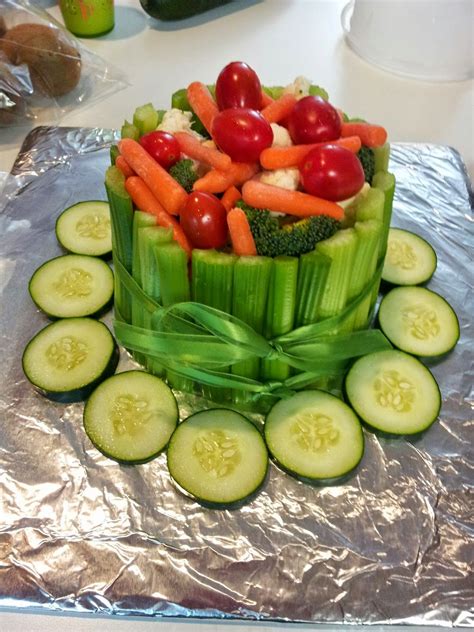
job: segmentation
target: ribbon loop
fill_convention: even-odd
[[[375,351],[390,348],[390,344],[381,331],[373,329],[349,332],[347,326],[359,305],[371,295],[380,277],[380,266],[362,292],[338,315],[313,324],[301,327],[269,341],[241,320],[220,310],[192,301],[175,304],[165,308],[148,296],[119,261],[114,262],[117,280],[142,312],[146,326],[137,326],[125,321],[116,306],[115,333],[118,341],[126,348],[157,361],[165,368],[182,377],[207,385],[248,392],[250,400],[258,400],[260,396],[287,397],[297,390],[313,385],[319,378],[343,375],[349,359]],[[232,366],[243,361],[263,358],[282,362],[301,371],[282,382],[270,381],[265,383],[232,373]]]

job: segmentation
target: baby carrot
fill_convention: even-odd
[[[232,208],[227,215],[227,220],[229,231],[234,253],[240,256],[253,256],[257,255],[257,252],[254,239],[245,212],[239,208]]]
[[[212,123],[213,119],[219,111],[216,103],[206,85],[197,81],[190,84],[187,89],[187,97],[190,105],[195,113],[199,118],[210,135],[211,133]]]
[[[224,193],[231,185],[239,186],[252,177],[258,172],[258,165],[247,163],[232,163],[229,169],[224,171],[212,169],[194,183],[193,189],[196,191],[204,191],[212,193]]]
[[[191,158],[208,164],[216,169],[225,170],[231,166],[231,157],[215,148],[203,145],[197,138],[186,132],[177,132],[174,135],[178,142],[182,152]]]
[[[138,209],[155,215],[160,226],[172,228],[175,241],[190,255],[192,248],[178,221],[166,211],[143,180],[138,176],[131,176],[126,179],[125,183],[125,187],[135,205]]]
[[[296,97],[292,94],[286,93],[268,105],[263,109],[261,111],[262,116],[270,123],[278,123],[287,117],[290,113],[297,101]]]
[[[279,187],[262,183],[254,180],[250,180],[243,185],[242,194],[243,199],[247,204],[256,208],[265,209],[276,212],[280,212],[304,218],[314,215],[326,215],[332,217],[337,220],[341,220],[344,216],[344,212],[342,208],[334,202],[322,199],[302,192],[289,190]]]
[[[342,137],[355,136],[353,135],[359,136],[363,145],[370,147],[376,147],[384,145],[387,139],[387,132],[382,126],[365,123],[356,122],[352,123],[342,123],[341,135]]]
[[[123,175],[127,178],[131,176],[135,175],[135,173],[128,164],[123,156],[120,155],[116,157],[115,163],[116,167],[121,171]]]
[[[242,197],[241,192],[232,184],[224,193],[221,199],[221,201],[227,212],[228,212],[234,207],[236,202]]]
[[[264,169],[279,169],[299,166],[309,151],[316,147],[331,144],[341,146],[356,154],[361,149],[361,139],[357,136],[351,136],[333,141],[318,143],[297,145],[293,145],[285,147],[271,147],[262,151],[260,155],[260,163]]]
[[[136,174],[141,177],[158,200],[167,212],[175,215],[179,214],[187,199],[187,194],[183,187],[162,167],[158,164],[138,142],[129,138],[123,138],[118,144],[120,153]]]
[[[265,108],[266,107],[275,100],[262,89],[261,94],[261,109]]]

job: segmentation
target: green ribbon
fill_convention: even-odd
[[[356,309],[371,293],[379,277],[379,270],[359,295],[340,314],[317,323],[301,327],[272,340],[267,340],[241,320],[220,310],[195,302],[180,303],[164,308],[147,296],[122,264],[118,260],[115,264],[115,273],[123,286],[150,316],[151,328],[141,328],[125,322],[116,308],[114,327],[116,338],[125,348],[154,358],[166,368],[183,377],[192,379],[207,385],[242,390],[254,394],[256,398],[266,393],[276,397],[283,397],[315,382],[319,377],[336,376],[343,374],[349,359],[392,347],[380,330],[370,329],[346,333],[336,333],[353,314]],[[229,366],[252,358],[263,358],[281,361],[301,371],[283,382],[272,381],[264,383],[233,374],[229,370]]]

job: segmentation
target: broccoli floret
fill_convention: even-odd
[[[194,184],[199,177],[196,171],[193,160],[185,158],[187,159],[182,159],[177,162],[170,168],[169,173],[189,194],[192,190]]]
[[[255,243],[258,255],[273,257],[281,255],[298,256],[313,250],[318,242],[330,237],[338,230],[340,223],[325,215],[315,216],[287,224],[281,225],[279,219],[266,210],[261,210],[250,207],[241,201],[236,204],[245,211]]]
[[[364,171],[365,177],[365,181],[371,184],[375,171],[375,158],[373,149],[366,146],[362,146],[357,155],[362,165]]]

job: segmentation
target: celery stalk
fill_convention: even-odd
[[[132,276],[139,285],[142,286],[141,278],[141,272],[142,270],[140,265],[141,249],[139,239],[139,230],[142,228],[156,226],[157,222],[156,218],[153,214],[137,210],[134,214],[132,230],[133,238],[132,263]]]
[[[138,141],[140,136],[140,132],[138,128],[133,124],[126,120],[122,126],[121,131],[121,138],[131,138]]]
[[[260,256],[246,256],[238,258],[234,268],[233,301],[232,314],[249,325],[257,332],[262,334],[267,302],[267,298],[273,262],[271,258]],[[260,362],[258,358],[253,358],[248,360],[237,363],[232,366],[232,373],[238,375],[258,380]],[[247,393],[236,390],[233,395],[234,402],[238,404],[246,403],[248,399]]]
[[[357,198],[355,203],[354,216],[356,221],[364,221],[372,219],[383,221],[384,213],[384,197],[382,192],[376,188],[370,188],[364,195]]]
[[[350,281],[355,254],[357,246],[357,235],[354,228],[348,228],[340,231],[331,237],[317,244],[316,250],[325,255],[331,259],[331,263],[324,293],[318,311],[318,319],[324,319],[338,314],[346,305],[348,298]]]
[[[378,220],[368,220],[364,222],[357,222],[354,227],[358,238],[358,246],[354,260],[353,271],[350,282],[349,293],[349,300],[353,299],[358,296],[373,276],[375,272],[377,263],[377,257],[382,230],[382,223]],[[356,309],[353,315],[350,319],[351,329],[360,329],[367,325],[371,301],[371,295],[369,295]]]
[[[381,241],[381,248],[379,254],[379,260],[381,260],[385,255],[392,213],[393,200],[395,189],[395,179],[394,175],[388,172],[379,171],[374,175],[373,186],[378,190],[382,192],[384,196],[383,225],[383,231]]]
[[[138,235],[139,231],[142,227],[152,226],[156,225],[156,217],[152,214],[136,210],[133,217],[132,234],[132,241],[133,245],[132,254],[132,275],[135,281],[142,287],[141,270],[140,262],[141,252]],[[132,324],[138,327],[143,327],[145,324],[144,315],[144,311],[140,303],[132,299]],[[134,359],[141,364],[145,364],[146,354],[138,353],[134,353]]]
[[[237,260],[236,255],[216,251],[212,249],[206,250],[194,249],[192,256],[192,292],[193,300],[226,312],[231,314],[232,310],[232,301],[234,266]]]
[[[115,162],[117,158],[120,154],[119,150],[117,145],[113,144],[115,145],[111,145],[110,150],[110,159],[111,165],[115,165]]]
[[[139,272],[133,275],[135,279],[139,282],[145,293],[153,299],[159,302],[160,298],[158,268],[155,255],[155,248],[162,244],[171,242],[173,238],[173,233],[172,229],[154,225],[147,225],[148,220],[142,218],[137,221],[139,222],[144,220],[144,225],[138,227],[136,241],[139,254],[138,260]],[[151,315],[145,310],[132,309],[132,314],[133,322],[141,327],[150,328],[151,324]],[[140,354],[139,361],[150,371],[156,375],[160,375],[164,372],[161,364],[154,359],[149,357],[145,354]],[[142,213],[136,210],[135,217],[139,213],[150,216],[150,213]]]
[[[176,303],[190,301],[190,292],[187,261],[187,254],[174,240],[171,243],[163,244],[156,248],[155,254],[160,282],[161,300],[163,306],[167,307]]]
[[[130,273],[132,270],[132,237],[133,207],[132,201],[125,188],[125,179],[123,175],[114,165],[106,170],[105,185],[110,208],[112,232],[113,260],[118,260]],[[122,318],[127,322],[131,322],[131,298],[128,292],[123,286],[116,273],[115,278],[115,305]]]
[[[166,228],[159,226],[141,227],[138,232],[138,246],[140,253],[140,276],[142,287],[146,294],[157,302],[161,302],[160,282],[155,252],[161,245],[169,243],[173,241],[173,232],[171,228]]]
[[[194,249],[192,255],[192,296],[194,301],[219,309],[227,313],[232,313],[234,267],[237,260],[236,255],[219,252],[212,249],[206,250]],[[207,398],[219,402],[229,401],[231,394],[230,390],[213,387],[203,387],[203,395]],[[223,367],[220,371],[225,372],[228,368]]]
[[[157,111],[151,103],[146,104],[136,108],[133,117],[133,124],[138,130],[140,136],[155,130],[158,124],[158,120],[159,116]]]
[[[381,171],[387,172],[388,170],[390,151],[390,145],[388,142],[381,146],[373,148],[374,157],[375,163],[374,170],[375,174]]]
[[[294,325],[298,274],[298,257],[278,256],[273,259],[274,263],[271,276],[264,329],[264,334],[267,339],[271,339],[288,332],[292,330]],[[290,366],[279,360],[264,360],[262,362],[262,378],[266,380],[276,379],[281,381],[289,377],[291,372]]]
[[[317,321],[319,307],[325,287],[329,271],[331,260],[320,252],[313,251],[301,256],[299,266],[298,274],[297,297],[297,301],[295,317],[295,326],[298,327],[310,324]]]
[[[177,303],[189,301],[190,297],[190,291],[188,273],[188,262],[186,253],[174,240],[170,243],[157,245],[154,251],[158,270],[161,298],[161,302],[164,307],[167,307]],[[193,386],[192,380],[180,376],[169,369],[166,374],[168,381],[173,388],[180,390],[191,391]]]

